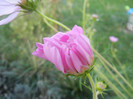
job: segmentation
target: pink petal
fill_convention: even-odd
[[[0,20],[0,25],[3,25],[8,23],[15,19],[19,13],[20,12],[16,12],[14,13],[13,13],[6,18],[2,20]]]
[[[90,44],[89,40],[86,36],[82,35],[80,35],[78,39],[77,40],[77,41],[84,49],[90,56],[93,56],[93,54]]]
[[[50,38],[54,39],[52,38],[57,39],[59,40],[63,35],[66,35],[64,33],[60,32],[57,33]]]
[[[81,70],[82,65],[83,65],[77,55],[72,51],[71,50],[70,56],[72,60],[72,62],[75,68],[79,73]]]
[[[70,70],[70,68],[67,63],[65,58],[66,58],[65,54],[66,56],[65,52],[66,54],[66,47],[64,46],[63,45],[61,50],[60,48],[60,52],[62,61],[64,68],[64,73],[67,73],[68,70]]]
[[[111,42],[117,42],[118,40],[118,38],[114,36],[110,36],[109,38]]]
[[[69,36],[67,35],[63,35],[60,39],[60,41],[64,42],[68,42],[67,41],[69,38]]]
[[[72,30],[73,33],[78,34],[83,34],[83,29],[80,27],[76,25],[75,25]]]
[[[46,59],[46,58],[43,51],[43,47],[44,45],[40,43],[36,43],[36,46],[39,48],[35,49],[37,50],[33,52],[32,55],[45,59]]]
[[[77,46],[77,50],[78,52],[77,53],[83,62],[83,65],[92,65],[92,58],[93,56],[90,56],[89,53],[86,52],[85,49],[83,49],[83,47],[81,47],[81,45],[79,45]],[[79,54],[78,53],[79,53]]]
[[[64,64],[63,66],[61,55],[59,51],[56,47],[52,47],[51,45],[46,43],[45,45],[44,43],[44,49],[43,49],[46,56],[47,57],[45,58],[51,62],[56,65],[57,69],[63,72],[64,74]]]
[[[58,48],[61,48],[61,46],[58,40],[50,38],[45,37],[44,39],[43,37],[44,43],[50,43],[51,46],[54,46]]]
[[[58,69],[59,70],[63,72],[64,73],[65,73],[64,66],[62,62],[62,59],[59,51],[57,49],[56,53],[55,57],[56,55],[55,60],[55,64]]]
[[[65,54],[65,60],[67,65],[69,69],[70,70],[72,70],[70,71],[76,73],[77,71],[74,66],[72,62],[72,60],[70,56],[71,55],[67,53],[70,53],[68,51],[70,51],[68,48],[66,53]]]

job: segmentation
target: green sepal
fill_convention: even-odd
[[[21,3],[19,3],[19,6],[26,12],[31,12],[36,11],[37,8],[40,1],[41,0],[27,0]]]
[[[81,77],[86,77],[87,74],[91,72],[94,68],[95,62],[96,64],[96,59],[93,60],[93,65],[91,65],[89,69],[84,72],[85,73],[75,75],[73,74],[65,74],[65,76],[67,76],[68,78],[68,76]]]

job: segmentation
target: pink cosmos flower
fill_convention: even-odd
[[[0,25],[3,25],[8,23],[15,19],[19,13],[21,9],[22,8],[18,5],[24,1],[22,0],[0,0],[0,16],[2,16],[9,15],[4,19],[0,20]]]
[[[118,40],[118,38],[114,36],[110,36],[109,38],[111,42],[117,42]]]
[[[72,30],[65,33],[60,32],[51,37],[47,37],[42,40],[44,40],[44,44],[38,43],[36,43],[37,49],[32,54],[38,57],[42,58],[51,62],[55,65],[58,70],[66,74],[66,73],[71,74],[78,75],[84,73],[87,69],[88,71],[89,67],[93,64],[93,59],[94,59],[92,50],[90,44],[89,39],[85,36],[83,34],[83,30],[82,28],[75,25]]]

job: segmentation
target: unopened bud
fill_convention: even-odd
[[[96,89],[99,91],[104,91],[102,90],[106,89],[107,85],[102,82],[97,82],[96,85]]]
[[[38,2],[41,0],[21,0],[21,3],[20,1],[19,6],[23,9],[28,12],[32,12],[36,10],[38,6]]]
[[[98,20],[98,15],[97,14],[93,14],[92,17],[93,20],[96,21]]]

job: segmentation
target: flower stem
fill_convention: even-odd
[[[96,92],[96,88],[93,80],[90,74],[88,73],[87,75],[91,85],[93,94],[93,99],[98,99],[97,96]]]
[[[87,0],[84,0],[83,9],[83,24],[82,22],[83,26],[83,30],[85,31],[86,19],[86,10]]]
[[[117,57],[116,53],[114,49],[114,43],[112,43],[111,48],[111,52],[113,57],[120,67],[122,71],[123,69],[123,65]],[[124,74],[128,80],[129,80],[128,76],[126,72],[124,72]]]
[[[116,75],[112,73],[112,72],[101,59],[99,59],[101,63],[102,63],[105,68],[109,73],[112,77],[123,89],[129,96],[131,96],[130,92],[126,89],[124,85],[120,82]],[[101,71],[100,70],[100,72],[101,72]]]
[[[114,49],[114,43],[112,43],[111,47],[111,51],[112,55],[116,61],[121,67],[122,65],[122,64],[117,57],[115,52]]]
[[[58,32],[58,30],[54,27],[45,19],[44,18],[44,22],[52,29],[56,32]]]
[[[70,29],[68,27],[61,23],[56,20],[52,19],[53,18],[48,17],[45,15],[36,10],[35,12],[47,20],[57,24],[67,30],[70,31]]]
[[[133,88],[129,82],[119,73],[117,69],[110,64],[106,59],[93,48],[92,47],[93,52],[103,61],[113,70],[117,73],[122,80],[126,83],[131,90],[133,90]]]

